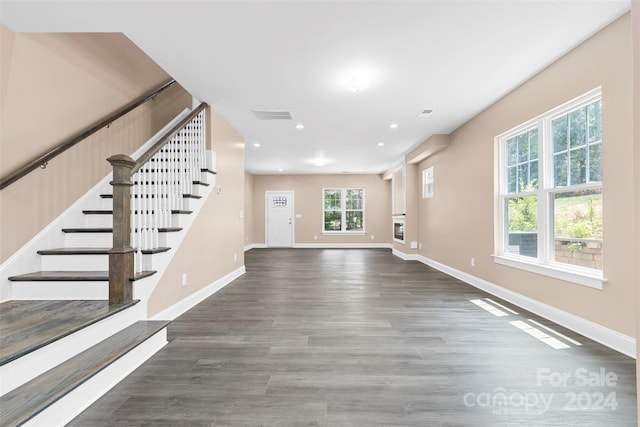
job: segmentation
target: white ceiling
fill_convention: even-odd
[[[433,134],[450,132],[631,8],[629,0],[509,1],[398,1],[281,1],[206,1],[24,1],[0,1],[0,21],[17,32],[123,32],[198,99],[213,105],[246,139],[246,170],[258,174],[285,173],[380,173],[400,159],[401,155]],[[355,94],[344,87],[356,69],[366,69],[372,79],[369,89]],[[253,113],[254,109],[291,110],[294,121],[258,121]],[[435,111],[425,119],[415,117],[425,107]],[[305,129],[295,129],[296,123],[304,123]],[[313,164],[322,159],[324,167]]]

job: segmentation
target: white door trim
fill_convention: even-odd
[[[264,237],[265,246],[269,247],[268,232],[269,232],[268,217],[269,205],[268,207],[269,194],[280,194],[285,193],[290,197],[291,203],[291,246],[288,247],[293,247],[295,244],[295,209],[294,190],[284,190],[280,191],[272,190],[265,190],[265,210],[264,214],[265,228],[265,239]]]

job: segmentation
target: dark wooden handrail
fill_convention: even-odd
[[[172,79],[153,91],[135,100],[74,136],[35,158],[8,175],[0,179],[0,190],[18,180],[39,167],[45,167],[48,162],[57,156],[113,122],[149,100],[154,98],[163,91],[173,85],[176,81]]]
[[[186,116],[173,126],[136,160],[125,154],[119,154],[112,156],[107,159],[113,167],[113,179],[110,183],[113,187],[113,199],[112,203],[113,217],[113,246],[109,253],[109,304],[119,304],[130,301],[133,297],[134,255],[135,250],[131,246],[131,189],[133,185],[132,177],[140,169],[182,129],[202,111],[206,108],[207,104],[203,102]]]
[[[175,125],[168,131],[144,153],[136,159],[136,163],[131,172],[131,176],[136,172],[146,163],[168,142],[188,123],[203,110],[209,105],[204,102],[202,102],[198,107],[191,111],[188,115]]]

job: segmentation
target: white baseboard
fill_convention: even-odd
[[[349,248],[372,249],[388,249],[392,247],[392,245],[387,243],[316,243],[298,243],[293,245],[293,248],[302,248],[325,249],[342,249]]]
[[[28,421],[23,425],[33,427],[41,427],[64,426],[138,367],[152,356],[167,343],[166,327],[164,328],[98,373],[65,396]]]
[[[636,358],[636,339],[625,335],[580,317],[551,306],[515,292],[451,267],[417,254],[406,254],[393,249],[393,254],[405,260],[415,260],[452,276],[488,293],[494,295],[522,308],[554,322],[630,357]]]
[[[263,243],[252,243],[254,244],[250,244],[244,247],[244,252],[248,251],[252,249],[261,248],[259,249],[266,248],[267,248],[267,245]]]
[[[199,290],[173,305],[152,316],[149,320],[173,320],[181,315],[199,303],[227,285],[237,278],[243,275],[246,271],[244,266],[242,266],[205,287]]]
[[[386,243],[294,243],[290,248],[303,248],[326,249],[358,248],[363,249],[391,249],[393,245]],[[270,248],[266,243],[254,243],[244,247],[245,252],[252,249],[259,249]]]

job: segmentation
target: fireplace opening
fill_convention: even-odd
[[[394,219],[393,224],[393,226],[394,240],[402,242],[404,242],[404,235],[405,223],[404,219]]]

